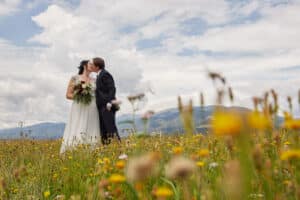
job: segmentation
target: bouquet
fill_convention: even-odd
[[[85,105],[89,105],[91,102],[93,97],[93,93],[92,86],[90,83],[87,83],[83,81],[80,82],[75,84],[74,89],[74,94],[73,98],[75,102]]]

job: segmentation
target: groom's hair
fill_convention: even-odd
[[[93,58],[93,64],[100,69],[104,69],[105,67],[105,63],[104,59],[100,58],[101,57],[97,57]]]

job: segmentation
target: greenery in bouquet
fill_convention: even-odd
[[[77,83],[74,87],[74,101],[80,104],[89,105],[91,102],[93,97],[93,93],[92,86],[90,83],[86,83],[82,81],[83,82]]]

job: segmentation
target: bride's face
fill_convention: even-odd
[[[94,70],[93,64],[90,60],[87,65],[87,69],[89,72],[93,72]]]

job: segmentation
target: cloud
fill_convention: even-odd
[[[0,16],[11,15],[18,10],[18,6],[21,4],[21,0],[2,0],[0,3]]]
[[[66,121],[71,103],[65,99],[65,92],[69,78],[77,72],[76,66],[83,59],[100,56],[106,60],[108,70],[113,74],[117,84],[118,97],[124,101],[121,113],[130,112],[130,107],[125,99],[127,95],[151,87],[155,93],[148,95],[148,103],[144,110],[149,109],[159,110],[176,106],[176,95],[182,95],[187,99],[192,96],[197,106],[199,92],[204,91],[207,104],[215,103],[215,94],[213,86],[206,76],[207,70],[214,70],[222,73],[227,77],[235,92],[237,100],[236,104],[251,107],[251,96],[260,95],[271,88],[277,89],[281,96],[280,101],[285,106],[285,96],[290,95],[295,97],[300,83],[295,74],[298,69],[292,66],[300,66],[299,49],[297,45],[300,41],[299,16],[299,3],[295,1],[288,3],[281,1],[242,1],[238,2],[218,0],[190,0],[186,1],[176,0],[154,1],[142,0],[105,1],[83,0],[75,4],[53,2],[42,12],[31,19],[43,30],[32,36],[29,42],[39,43],[41,46],[18,47],[5,40],[0,40],[1,75],[0,80],[0,109],[1,113],[0,118],[3,127],[14,126],[19,120],[25,120],[31,123],[42,121]]]

